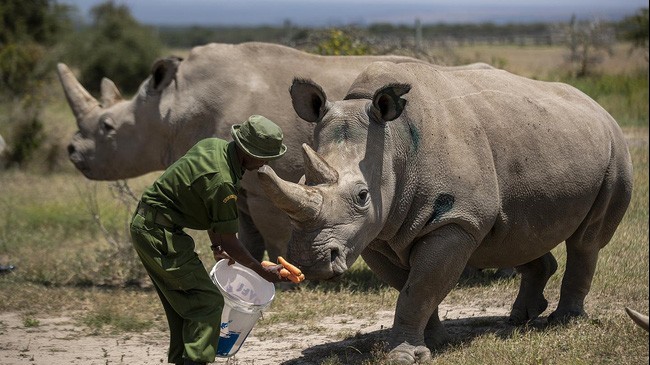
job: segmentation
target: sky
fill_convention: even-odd
[[[515,23],[568,21],[573,13],[582,19],[618,20],[624,16],[633,14],[642,7],[648,7],[648,0],[114,0],[119,4],[127,5],[136,19],[143,24],[156,25],[280,25],[287,21],[299,26],[337,26],[351,24],[364,25],[381,22],[400,24],[413,24],[417,18],[424,23],[471,23],[490,22],[498,24]],[[83,17],[87,17],[90,8],[106,0],[58,0],[59,3],[75,5]]]

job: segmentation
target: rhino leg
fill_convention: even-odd
[[[394,264],[383,252],[387,253],[391,252],[386,242],[375,241],[364,250],[361,255],[366,263],[379,279],[394,288],[401,291],[408,279],[409,275],[408,271]],[[429,361],[431,357],[431,351],[421,342],[414,346],[412,341],[405,341],[401,343],[395,340],[394,329],[390,336],[389,345],[391,349],[387,363],[393,365],[407,365]],[[396,260],[397,256],[392,258]]]
[[[385,241],[373,241],[361,254],[361,255],[367,265],[376,276],[385,283],[398,290],[401,290],[408,279],[409,271],[402,268],[396,265],[385,255],[381,252],[389,252],[390,249]],[[397,261],[397,256],[393,258]]]
[[[245,173],[242,182],[242,189],[238,195],[239,221],[239,238],[256,260],[262,260],[266,251],[270,261],[276,262],[279,255],[286,255],[287,246],[291,232],[290,218],[271,202],[263,191],[255,174]]]
[[[408,278],[400,292],[397,303],[394,322],[389,343],[391,350],[388,357],[393,363],[406,364],[417,362],[425,362],[431,355],[425,343],[425,329],[429,328],[427,342],[434,344],[443,343],[448,335],[437,317],[437,307],[456,284],[470,256],[477,244],[470,234],[464,231],[458,225],[446,225],[434,231],[414,242],[409,258],[411,267]]]
[[[631,198],[633,177],[628,153],[624,142],[612,145],[610,164],[599,192],[590,210],[579,227],[566,241],[567,258],[565,271],[561,287],[560,298],[557,309],[549,317],[549,323],[563,323],[577,317],[586,316],[584,309],[584,300],[590,289],[597,263],[599,252],[612,238],[625,213]]]
[[[437,307],[427,323],[424,334],[425,338],[425,342],[428,348],[433,349],[441,348],[444,345],[450,341],[450,337],[444,326],[439,319],[438,309]]]
[[[409,272],[401,267],[394,265],[388,257],[381,253],[382,249],[376,249],[378,245],[386,245],[384,248],[388,248],[386,242],[375,242],[363,251],[361,256],[373,272],[384,282],[397,290],[401,290],[404,286],[408,278]],[[438,348],[449,341],[449,335],[439,319],[438,312],[437,307],[429,319],[424,331],[424,337],[426,346],[431,349]]]
[[[264,244],[270,261],[277,262],[277,256],[286,256],[288,243],[291,233],[291,225],[289,217],[284,212],[277,208],[264,196],[248,194],[248,204],[250,212],[250,216],[254,225],[264,239]]]
[[[516,268],[522,275],[519,292],[512,309],[509,319],[512,324],[522,324],[535,319],[547,308],[548,303],[543,294],[543,291],[549,279],[557,271],[557,262],[550,252],[534,260]]]
[[[262,261],[265,250],[264,239],[257,228],[256,228],[250,215],[247,203],[247,195],[245,191],[241,191],[237,201],[239,213],[239,227],[238,238],[255,259]]]
[[[598,246],[576,247],[570,244],[570,240],[567,240],[567,259],[566,268],[561,287],[560,298],[557,308],[548,318],[550,324],[558,324],[565,323],[575,318],[584,317],[587,315],[584,309],[584,300],[590,289],[591,283],[595,272],[598,256]]]

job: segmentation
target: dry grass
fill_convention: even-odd
[[[522,76],[539,79],[552,79],[568,67],[566,60],[568,48],[560,46],[529,46],[499,45],[493,46],[484,45],[480,46],[463,46],[452,49],[459,63],[484,62]],[[647,66],[647,61],[645,61],[640,50],[630,52],[631,48],[629,44],[616,44],[611,55],[606,53],[602,54],[602,62],[596,65],[593,70],[598,73],[622,74],[634,72]],[[433,54],[440,54],[441,59],[449,59],[449,55],[433,49]]]

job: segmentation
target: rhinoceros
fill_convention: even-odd
[[[297,119],[287,90],[296,74],[318,80],[335,96],[342,97],[356,76],[371,62],[381,60],[395,62],[418,61],[414,58],[397,56],[318,56],[275,44],[251,42],[237,45],[225,44],[211,44],[193,48],[186,61],[174,56],[159,60],[153,65],[151,73],[131,100],[124,100],[115,84],[107,78],[102,79],[100,101],[96,100],[77,80],[66,64],[58,64],[58,74],[79,129],[68,146],[69,159],[87,178],[95,180],[114,180],[132,178],[152,171],[163,170],[201,139],[214,136],[230,139],[231,124],[243,122],[250,114],[261,114],[282,126],[288,151],[283,158],[271,164],[281,177],[296,182],[303,172],[300,143],[309,142],[314,131],[311,125],[295,123]],[[263,257],[265,245],[271,260],[285,251],[290,232],[288,217],[270,203],[259,187],[256,174],[245,174],[242,186],[244,191],[238,200],[240,211],[240,238],[258,260]],[[483,63],[466,67],[489,67]]]
[[[531,321],[548,308],[543,289],[558,265],[550,250],[566,241],[567,262],[558,305],[547,321],[558,323],[586,314],[583,307],[594,273],[599,250],[610,241],[628,206],[632,189],[632,165],[625,138],[615,120],[593,100],[570,85],[532,80],[497,69],[445,71],[424,64],[375,62],[359,75],[343,100],[330,101],[323,87],[312,80],[295,78],[290,91],[294,108],[301,118],[315,125],[313,147],[303,143],[304,177],[297,183],[282,180],[270,166],[257,171],[264,191],[292,219],[292,231],[286,258],[300,267],[308,279],[333,279],[343,274],[360,255],[372,271],[382,280],[399,291],[389,345],[391,361],[408,364],[429,359],[431,350],[449,339],[438,315],[438,306],[456,284],[466,264],[479,268],[516,266],[521,275],[521,285],[509,317],[515,324]]]

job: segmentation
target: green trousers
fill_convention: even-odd
[[[181,365],[185,358],[198,362],[214,362],[218,343],[221,311],[223,307],[223,297],[212,281],[194,250],[195,246],[193,239],[180,229],[161,226],[138,214],[134,214],[131,224],[131,235],[134,247],[150,277],[157,291],[164,308],[170,329],[170,343],[168,357],[168,362]]]

